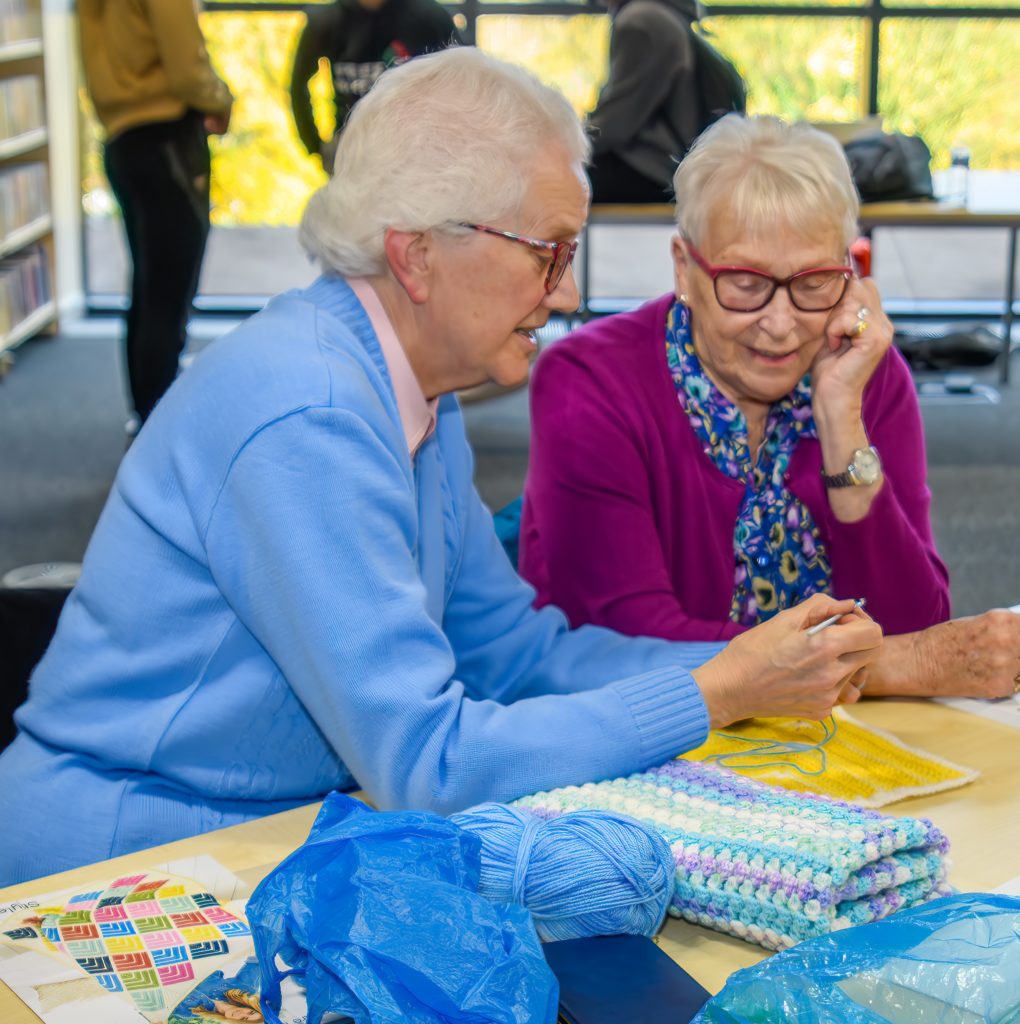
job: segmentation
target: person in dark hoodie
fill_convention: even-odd
[[[291,100],[294,119],[300,140],[310,154],[319,156],[327,174],[332,174],[337,138],[353,106],[370,88],[385,69],[416,56],[462,42],[449,13],[435,0],[336,0],[332,5],[310,9],[307,14],[307,24],[297,43],[291,81]],[[310,97],[309,84],[323,58],[330,62],[336,115],[334,132],[328,141],[323,140],[315,120]]]
[[[593,162],[589,170],[594,202],[661,203],[671,200],[672,179],[678,162],[698,132],[699,117],[695,86],[695,55],[692,39],[692,24],[698,17],[697,0],[607,0],[612,21],[608,76],[588,121],[592,130]]]

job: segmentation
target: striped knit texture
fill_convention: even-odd
[[[675,760],[644,773],[578,787],[567,787],[522,798],[517,804],[547,818],[583,808],[597,808],[626,813],[659,832],[670,842],[676,864],[675,888],[669,914],[742,938],[771,950],[785,949],[814,936],[883,918],[893,912],[952,892],[946,883],[948,838],[926,819],[893,817],[821,796],[793,792],[758,782],[713,765]]]

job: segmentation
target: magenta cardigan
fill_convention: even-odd
[[[666,295],[634,311],[593,321],[552,346],[538,359],[531,385],[532,436],[521,532],[520,573],[537,588],[537,603],[561,606],[574,626],[592,622],[629,634],[684,640],[729,639],[744,629],[729,619],[734,577],[733,536],[744,485],[724,475],[705,454],[678,401],[665,356],[665,321],[674,296]],[[866,596],[868,612],[891,634],[919,630],[950,617],[948,575],[932,541],[922,424],[912,377],[902,356],[892,348],[880,363],[864,394],[863,418],[870,439],[881,453],[887,478],[865,519],[843,524],[832,516],[821,476],[821,453],[817,439],[800,439],[788,468],[788,487],[811,511],[831,562],[833,595],[842,598]]]

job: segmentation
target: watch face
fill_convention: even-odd
[[[856,450],[852,468],[852,473],[862,485],[869,485],[874,483],[878,480],[881,473],[881,463],[877,453],[872,447]]]

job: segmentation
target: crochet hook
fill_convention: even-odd
[[[806,631],[807,635],[812,636],[829,627],[839,621],[847,612],[833,615],[819,623],[811,627]],[[854,604],[855,608],[862,608],[866,602],[866,598],[861,597],[855,600]]]

